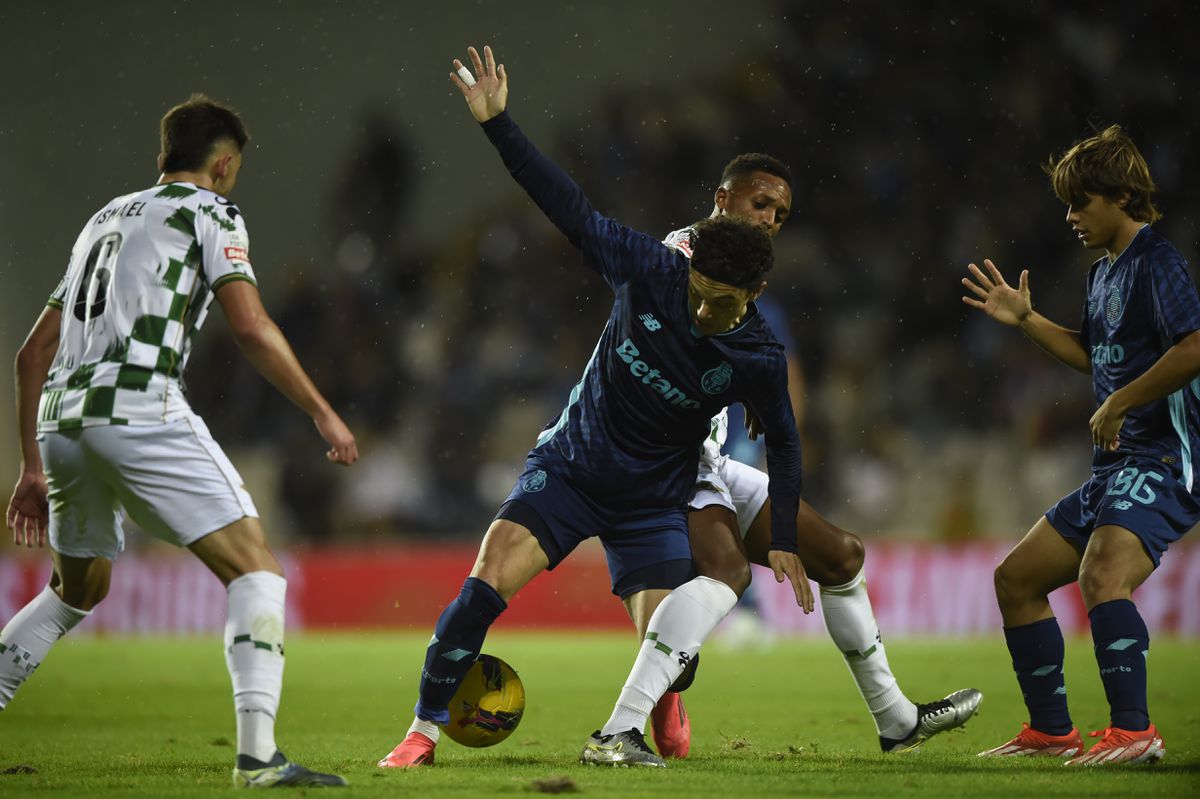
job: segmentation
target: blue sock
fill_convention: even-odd
[[[1111,726],[1132,731],[1146,730],[1149,726],[1146,659],[1149,647],[1149,634],[1144,622],[1132,600],[1120,599],[1097,604],[1089,613],[1095,653],[1105,691],[1111,710]]]
[[[1028,624],[1004,629],[1005,639],[1012,658],[1012,664],[1030,714],[1030,724],[1033,729],[1051,735],[1065,735],[1073,728],[1068,709],[1063,669],[1064,655],[1064,639],[1055,617]]]
[[[492,586],[474,577],[467,577],[458,596],[442,613],[435,628],[435,634],[428,647],[419,687],[419,699],[413,711],[418,718],[444,725],[449,722],[448,704],[468,670],[478,657],[489,627],[507,606],[505,602]]]

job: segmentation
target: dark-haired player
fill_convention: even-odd
[[[249,787],[346,785],[340,776],[316,773],[287,760],[275,745],[274,724],[281,693],[286,580],[266,542],[254,505],[237,472],[188,403],[180,380],[193,343],[214,298],[220,303],[243,353],[272,384],[309,415],[328,445],[328,460],[347,465],[358,459],[355,438],[305,374],[284,337],[263,309],[252,270],[244,216],[228,199],[237,180],[248,135],[236,112],[197,94],[162,117],[158,184],[111,200],[87,222],[74,245],[66,272],[18,354],[16,368],[22,470],[6,514],[17,545],[51,544],[54,569],[50,584],[0,631],[0,710],[42,661],[55,641],[85,618],[108,593],[113,563],[123,549],[122,510],[152,535],[191,550],[228,588],[228,613],[224,644],[234,692],[238,744],[234,783]]]
[[[404,740],[379,764],[388,768],[431,764],[440,724],[448,720],[447,704],[480,650],[487,631],[515,593],[544,569],[553,568],[583,540],[597,534],[606,548],[615,593],[623,598],[648,588],[674,589],[660,607],[647,633],[675,655],[655,667],[665,689],[682,672],[681,653],[691,655],[738,598],[729,586],[708,577],[693,577],[687,529],[687,506],[696,476],[698,451],[714,414],[732,401],[746,402],[764,422],[775,514],[769,560],[779,580],[790,579],[799,601],[811,609],[813,600],[795,547],[794,523],[800,488],[800,442],[789,401],[784,353],[752,306],[774,261],[769,237],[757,227],[736,219],[712,218],[695,225],[692,257],[599,214],[574,182],[531,144],[506,112],[507,75],[485,47],[486,65],[474,48],[469,51],[478,83],[457,60],[454,81],[514,178],[611,286],[615,296],[610,318],[562,414],[543,430],[517,483],[485,535],[476,562],[458,597],[443,611],[426,654],[413,726]],[[662,767],[663,761],[646,746],[641,729],[631,728],[612,735],[622,746],[597,755],[602,761]]]
[[[1094,447],[1090,479],[1044,514],[995,571],[995,587],[1008,647],[1030,718],[1016,738],[980,756],[1072,756],[1067,765],[1095,765],[1155,761],[1165,756],[1163,740],[1149,718],[1147,699],[1148,630],[1130,596],[1155,569],[1168,546],[1200,521],[1200,489],[1193,460],[1200,449],[1200,300],[1182,255],[1149,225],[1161,217],[1151,200],[1155,189],[1146,162],[1130,138],[1115,125],[1075,145],[1046,168],[1057,196],[1068,208],[1066,220],[1083,246],[1106,253],[1090,268],[1080,331],[1060,327],[1033,310],[1027,270],[1021,272],[1017,288],[1010,287],[993,261],[970,265],[963,302],[1022,332],[1044,350],[1075,370],[1091,375],[1097,406],[1089,424]],[[1088,611],[1097,661],[1110,708],[1110,722],[1087,753],[1069,714],[1063,672],[1064,642],[1047,597],[1056,588],[1077,581]]]
[[[808,576],[820,585],[821,607],[827,630],[838,647],[876,723],[881,747],[885,752],[904,752],[919,748],[931,735],[963,725],[974,713],[983,697],[976,689],[963,689],[932,703],[915,704],[905,696],[891,670],[866,588],[863,543],[859,537],[832,524],[802,500],[796,520],[798,551]],[[766,565],[771,516],[767,474],[722,454],[728,427],[728,415],[724,411],[712,420],[711,432],[702,449],[699,474],[689,516],[689,533],[697,573],[723,581],[741,595],[750,584],[750,563]],[[774,238],[791,211],[793,178],[789,167],[774,157],[760,153],[745,153],[728,162],[722,173],[710,216],[731,216],[752,222]],[[669,690],[651,712],[655,745],[662,756],[685,757],[690,745],[690,723],[680,694]],[[648,590],[625,601],[642,638],[647,620],[666,591]],[[669,234],[666,243],[689,255],[690,227]],[[788,381],[794,390],[798,381]]]

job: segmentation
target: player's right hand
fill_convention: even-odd
[[[777,582],[782,583],[786,579],[790,581],[798,604],[806,615],[812,613],[815,607],[815,600],[804,568],[798,554],[781,550],[770,550],[767,557],[768,563],[773,571]]]
[[[1023,270],[1019,276],[1019,286],[1015,289],[1008,284],[994,263],[989,259],[984,259],[987,274],[972,262],[967,267],[975,279],[963,278],[962,285],[975,294],[978,299],[966,296],[961,297],[965,304],[983,311],[996,320],[1010,326],[1017,326],[1032,314],[1031,295],[1028,282],[1028,270]]]
[[[45,475],[40,473],[24,472],[18,481],[7,509],[6,518],[7,526],[14,534],[14,545],[30,547],[44,547],[47,541],[48,527],[48,488]]]
[[[452,81],[463,95],[475,119],[481,123],[498,115],[505,110],[507,101],[507,75],[503,64],[497,66],[490,46],[484,46],[484,60],[480,59],[478,51],[473,47],[468,47],[468,54],[474,69],[474,85],[469,86],[460,75],[460,70],[467,69],[459,59],[453,59],[454,72],[450,75]]]
[[[357,444],[354,436],[337,413],[331,410],[313,418],[315,426],[322,437],[331,447],[325,455],[330,462],[347,466],[355,462],[358,458]]]

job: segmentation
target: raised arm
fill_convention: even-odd
[[[15,545],[45,546],[48,526],[47,484],[42,461],[36,438],[37,417],[40,394],[58,349],[62,309],[48,305],[43,311],[17,354],[14,371],[21,463],[21,472],[6,512],[6,524],[13,532]]]
[[[483,61],[473,46],[468,51],[475,75],[459,60],[452,61],[457,72],[451,73],[451,79],[462,94],[475,118],[499,153],[507,169],[549,220],[612,282],[622,280],[634,253],[666,250],[658,240],[624,226],[598,213],[579,185],[565,172],[537,149],[507,113],[508,79],[503,65],[497,65],[490,47],[485,47]]]
[[[1028,270],[1022,270],[1016,290],[1010,286],[992,261],[986,258],[983,263],[987,274],[974,263],[967,265],[975,281],[964,277],[961,284],[976,296],[962,296],[963,302],[986,313],[990,317],[1006,325],[1016,327],[1042,349],[1065,364],[1085,374],[1091,374],[1092,367],[1089,355],[1082,345],[1079,332],[1059,326],[1033,310],[1028,280]]]
[[[250,281],[232,280],[217,288],[216,299],[221,305],[236,341],[245,356],[264,377],[291,401],[309,415],[321,436],[331,446],[326,455],[332,463],[350,465],[358,459],[357,445],[353,435],[306,374],[281,331],[270,318],[262,304],[258,290]]]

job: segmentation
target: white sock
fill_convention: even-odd
[[[38,668],[53,644],[67,632],[90,615],[90,611],[84,611],[68,606],[48,584],[42,591],[13,617],[0,633],[0,710],[4,709],[20,686]]]
[[[682,673],[688,661],[696,655],[705,639],[737,603],[737,594],[724,583],[705,577],[698,577],[669,593],[652,615],[647,627],[647,634],[628,679],[620,694],[611,717],[601,730],[604,735],[635,729],[644,732],[648,716],[660,698]]]
[[[440,729],[437,724],[431,721],[426,721],[415,717],[414,720],[407,733],[418,732],[430,739],[434,744],[438,743],[440,735]]]
[[[227,666],[231,676],[237,722],[237,753],[265,762],[270,761],[277,750],[274,734],[274,725],[280,699],[284,659],[283,650],[286,579],[271,572],[256,571],[237,578],[228,585],[228,608],[224,639]]]
[[[875,720],[879,735],[891,738],[905,738],[917,723],[917,708],[902,692],[890,668],[866,588],[864,568],[852,581],[840,586],[821,586],[820,591],[822,612],[828,632],[843,655],[857,686]]]

